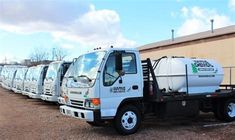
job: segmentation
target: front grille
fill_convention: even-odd
[[[45,94],[48,95],[52,95],[50,91],[50,89],[45,89]]]
[[[83,101],[74,100],[70,100],[72,105],[78,106],[81,107],[83,106]]]
[[[25,90],[27,92],[29,92],[29,88],[26,87]]]

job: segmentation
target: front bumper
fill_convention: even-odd
[[[43,100],[53,102],[57,102],[58,100],[58,96],[53,95],[55,96],[51,96],[43,94],[39,97]]]
[[[9,85],[2,84],[2,87],[8,90],[11,90],[11,87],[7,86]]]
[[[95,121],[94,112],[95,111],[89,110],[80,109],[72,107],[70,107],[65,105],[61,105],[63,106],[60,106],[60,112],[64,115],[72,117],[79,119],[81,119],[91,122]]]
[[[27,91],[26,91],[22,91],[22,95],[25,95],[27,96],[31,93]]]
[[[64,98],[60,96],[59,98],[58,96],[58,103],[61,104],[66,104],[66,102]]]
[[[31,93],[31,92],[27,95],[31,98],[36,99],[41,99],[40,94],[35,93]]]
[[[16,93],[22,93],[22,91],[16,88],[12,88],[12,90]]]

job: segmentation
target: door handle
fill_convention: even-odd
[[[138,89],[138,85],[133,85],[132,88],[133,90],[137,90]]]

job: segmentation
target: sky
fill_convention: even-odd
[[[219,28],[231,25],[235,25],[235,0],[86,0],[11,0],[0,0],[0,63],[16,61],[19,62],[24,59],[29,58],[33,51],[40,49],[47,52],[51,55],[53,48],[60,48],[66,51],[67,55],[64,59],[70,60],[97,47],[108,47],[112,45],[115,47],[138,47],[146,44],[169,39],[171,38],[171,30],[174,29],[176,37],[183,36],[209,30],[210,28],[210,20],[214,18],[214,28]]]

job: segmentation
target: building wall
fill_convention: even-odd
[[[233,66],[235,67],[235,36],[233,35],[232,37],[228,37],[228,38],[224,37],[217,39],[202,40],[198,42],[193,42],[183,44],[173,45],[165,47],[161,47],[153,49],[145,50],[141,50],[140,52],[142,59],[151,58],[151,59],[155,59],[159,58],[163,56],[181,56],[190,57],[203,58],[216,60],[217,62],[221,64],[222,67],[228,67]],[[230,70],[227,68],[225,70],[224,68],[225,76],[223,84],[224,83],[225,84],[230,82],[229,79]],[[235,69],[234,67],[231,71],[232,71],[232,83],[235,84]]]

